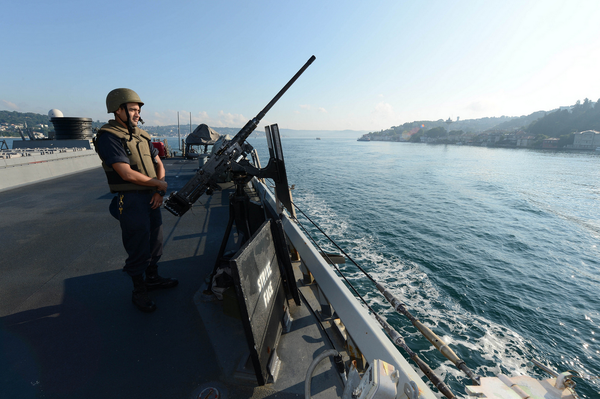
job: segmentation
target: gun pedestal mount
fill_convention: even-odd
[[[233,163],[231,169],[236,191],[229,196],[229,218],[227,226],[210,279],[211,283],[219,268],[224,262],[229,261],[224,256],[234,223],[239,236],[236,249],[240,249],[262,225],[268,219],[272,219],[271,227],[286,293],[290,295],[298,306],[301,304],[293,272],[289,251],[281,222],[280,211],[274,210],[262,203],[255,188],[249,183],[253,177],[272,179],[275,183],[275,190],[278,194],[278,198],[289,211],[292,207],[278,127],[277,124],[265,127],[269,148],[270,158],[266,167],[261,169],[255,167],[246,159]]]
[[[224,258],[225,251],[230,237],[234,223],[239,236],[236,250],[240,248],[262,224],[265,220],[265,213],[261,206],[257,193],[247,184],[253,177],[241,172],[233,172],[233,180],[235,184],[235,191],[229,196],[229,217],[227,226],[221,244],[212,273],[210,277],[211,282],[217,271],[223,262],[229,260]]]

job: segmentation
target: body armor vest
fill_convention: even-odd
[[[100,129],[97,134],[96,140],[103,134],[109,133],[117,136],[120,140],[124,148],[129,159],[131,169],[141,173],[151,178],[157,178],[156,172],[151,152],[151,137],[147,132],[136,127],[134,135],[130,136],[128,130],[120,125],[116,121],[112,120]],[[102,165],[107,177],[109,186],[112,193],[124,191],[145,190],[152,190],[152,188],[135,184],[124,180],[112,167],[108,165],[102,159]]]

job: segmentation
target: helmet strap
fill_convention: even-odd
[[[125,110],[127,117],[126,125],[129,133],[130,135],[129,141],[131,141],[134,133],[135,133],[135,127],[136,127],[133,123],[133,122],[129,113],[126,105],[121,105],[121,108]]]

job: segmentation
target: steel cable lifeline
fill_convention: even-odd
[[[384,320],[379,316],[360,294],[340,270],[331,260],[300,222],[296,219],[301,228],[319,250],[323,253],[348,285],[360,299],[374,316],[395,344],[403,348],[409,356],[438,390],[449,399],[457,398],[450,389],[435,373],[428,364],[421,360],[415,352],[410,349],[400,334],[395,330]],[[292,203],[296,209],[297,209],[335,245],[341,250],[331,239],[293,202]],[[376,283],[363,269],[359,267],[372,281]]]
[[[408,311],[403,303],[399,300],[388,290],[384,286],[378,282],[365,270],[356,262],[331,238],[293,202],[294,207],[312,224],[339,250],[364,274],[374,283],[376,287],[397,312],[401,313],[409,319],[415,328],[417,328],[421,333],[436,349],[469,377],[475,385],[480,385],[480,377],[470,370],[464,361],[457,356],[454,351],[437,336],[433,331],[423,324]],[[348,284],[351,286],[350,282],[346,279],[336,266],[336,269]],[[302,225],[303,229],[314,243],[314,240]],[[363,302],[365,300],[357,293]],[[296,219],[296,220],[301,227],[301,223]],[[324,255],[328,258],[327,254]]]

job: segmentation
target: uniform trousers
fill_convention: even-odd
[[[131,191],[119,192],[109,207],[110,213],[119,220],[122,232],[122,242],[128,255],[123,270],[131,276],[142,275],[150,265],[155,268],[163,252],[163,238],[162,217],[160,207],[152,210],[150,202],[154,192],[149,190],[147,191]]]

